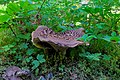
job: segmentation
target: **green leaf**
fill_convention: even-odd
[[[0,53],[4,52],[4,50],[0,50]]]
[[[11,43],[13,44],[9,44],[2,47],[3,50],[6,51],[10,50],[12,48],[17,44],[15,43]]]
[[[7,7],[6,11],[8,15],[9,15],[13,17],[14,15],[14,11]]]
[[[68,29],[64,26],[62,26],[60,25],[59,27],[64,30],[66,30]]]
[[[37,68],[40,64],[38,60],[35,60],[32,62],[33,66],[32,68],[33,70]]]
[[[101,54],[102,53],[94,53],[96,54],[91,54],[86,56],[88,59],[93,60],[99,61],[100,59],[99,58]]]
[[[98,23],[100,24],[96,24],[97,28],[102,29],[104,28],[105,23]]]
[[[43,55],[39,55],[38,53],[37,58],[40,63],[42,63],[46,61],[43,57],[45,56]]]
[[[107,35],[102,38],[102,39],[107,41],[110,42],[111,37]]]
[[[110,38],[111,41],[115,41],[116,42],[120,41],[120,37],[116,36],[114,36]]]
[[[99,61],[101,59],[99,59],[101,55],[101,53],[96,53],[92,54],[89,52],[85,52],[87,53],[79,54],[79,56],[88,58],[88,59],[92,61],[92,60]]]
[[[58,71],[63,71],[65,67],[65,65],[61,65],[58,69],[60,70]]]
[[[10,18],[10,16],[6,14],[2,15],[0,15],[0,24],[4,22],[8,22]]]
[[[5,12],[7,11],[1,10],[0,11],[0,15],[7,13]]]
[[[98,38],[94,35],[92,35],[88,36],[88,34],[84,34],[82,37],[78,38],[77,39],[77,40],[81,40],[85,42],[88,42],[94,38]]]
[[[11,50],[9,49],[11,48],[7,45],[2,47],[4,50],[5,51]]]
[[[107,36],[109,35],[105,36],[104,38],[101,38],[109,42],[113,41],[114,42],[119,42],[120,41],[120,37],[118,36]],[[115,35],[114,33],[113,35]]]
[[[98,38],[94,35],[91,35],[87,37],[86,40],[86,41],[90,41],[94,38]]]
[[[15,46],[16,44],[17,43],[14,43],[7,45],[11,48]]]
[[[103,56],[103,60],[110,60],[111,58],[111,56],[109,55],[104,54]]]
[[[86,38],[88,37],[88,34],[84,34],[82,37],[78,38],[77,39],[77,40],[81,40],[86,42]]]
[[[25,39],[29,40],[30,38],[30,33],[26,33],[28,34],[19,34],[17,37],[24,39]]]
[[[20,45],[20,49],[27,49],[28,48],[28,44],[27,43],[23,43]]]
[[[16,54],[16,52],[17,48],[13,48],[10,52],[10,54]]]
[[[26,54],[28,55],[32,55],[34,53],[34,49],[28,49]]]
[[[111,36],[117,36],[116,32],[114,30],[111,34]]]
[[[23,60],[23,56],[22,55],[18,55],[14,57],[16,58],[16,59],[20,61]]]
[[[27,10],[31,11],[29,10],[34,10],[38,8],[39,7],[33,7],[36,6],[31,4],[26,0],[18,2],[21,4],[19,4],[23,11],[29,11]],[[36,3],[36,5],[37,5],[37,4]]]
[[[25,39],[29,40],[31,35],[32,34],[29,33],[25,34]]]
[[[26,61],[29,62],[30,62],[31,59],[33,59],[32,55],[31,57],[26,58]]]
[[[7,12],[11,14],[12,12],[12,14],[20,11],[20,8],[17,3],[9,3],[6,10],[7,10]],[[8,10],[9,9],[11,10]],[[11,11],[11,12],[10,13],[10,11]]]

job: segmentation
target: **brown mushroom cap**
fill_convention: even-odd
[[[12,66],[8,67],[3,75],[2,74],[3,79],[8,80],[23,80],[22,77],[26,77],[25,76],[27,77],[30,76],[30,74],[29,76],[30,72],[26,70],[23,70],[16,66]]]
[[[13,66],[11,66],[7,68],[5,74],[2,75],[5,80],[23,80],[21,79],[20,78],[15,76],[16,72],[21,71],[22,71],[19,67]]]
[[[71,48],[79,45],[83,45],[85,43],[82,41],[77,41],[76,38],[82,37],[84,34],[84,28],[80,28],[75,30],[71,30],[64,32],[60,32],[56,33],[51,29],[45,26],[38,26],[38,28],[34,31],[32,33],[32,42],[36,45],[34,46],[40,45],[37,43],[41,43],[44,42],[50,44],[56,51],[60,50],[60,51],[64,49],[66,49],[70,47],[71,47]]]

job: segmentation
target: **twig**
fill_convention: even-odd
[[[16,37],[16,33],[15,33],[10,25],[9,26],[10,30],[11,30],[15,37]]]
[[[42,8],[44,3],[45,3],[46,0],[43,0],[43,3],[42,3],[40,8],[38,8],[38,14],[39,14]]]

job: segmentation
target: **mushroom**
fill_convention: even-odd
[[[16,72],[18,72],[22,70],[18,67],[14,66],[11,66],[7,68],[5,74],[3,74],[3,78],[6,80],[23,80],[19,77],[15,76]]]
[[[19,67],[15,66],[11,66],[7,68],[6,71],[2,76],[5,80],[23,80],[23,77],[27,78],[30,77],[32,78],[30,71],[20,69]],[[28,80],[28,79],[24,79],[27,80]],[[31,79],[29,79],[29,80],[30,80]]]
[[[39,48],[42,48],[41,45],[43,46],[44,45],[45,47],[45,44],[47,48],[48,47],[52,46],[56,51],[57,52],[63,53],[64,56],[66,54],[66,50],[69,48],[71,48],[75,47],[79,45],[83,45],[85,43],[82,41],[77,41],[76,38],[82,37],[84,34],[84,28],[80,28],[75,30],[69,30],[65,32],[57,32],[57,33],[55,32],[51,29],[46,26],[38,26],[38,28],[34,31],[32,33],[32,41],[35,46]]]

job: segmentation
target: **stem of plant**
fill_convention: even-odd
[[[16,33],[15,33],[10,25],[9,26],[10,30],[11,30],[15,37],[16,37]]]
[[[63,50],[63,51],[59,53],[60,57],[60,64],[62,64],[64,59],[65,59],[66,51],[67,50]]]

